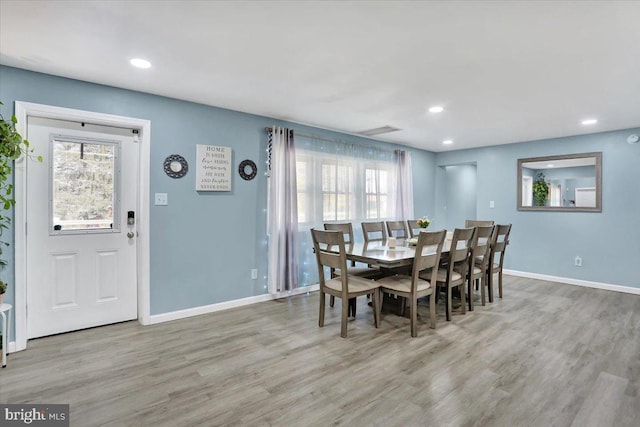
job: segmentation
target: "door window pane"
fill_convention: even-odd
[[[52,142],[52,162],[51,223],[54,232],[77,231],[101,231],[118,229],[117,216],[117,206],[116,187],[118,167],[118,143],[109,143],[93,141],[79,141],[55,139]]]

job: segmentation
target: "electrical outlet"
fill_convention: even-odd
[[[258,274],[258,270],[256,269],[252,269],[251,272],[251,278],[255,280],[256,278],[257,280]]]
[[[582,265],[582,258],[580,256],[576,256],[575,261],[575,266],[581,267]]]

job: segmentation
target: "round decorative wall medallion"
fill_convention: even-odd
[[[163,165],[165,173],[172,178],[180,178],[186,175],[188,171],[188,164],[186,160],[181,156],[176,154],[172,154],[166,158]]]
[[[245,180],[251,180],[255,178],[257,174],[257,166],[252,160],[246,159],[241,162],[239,166],[239,173],[241,177]]]

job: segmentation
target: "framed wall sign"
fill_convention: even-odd
[[[224,147],[208,145],[197,145],[196,168],[196,191],[231,191],[232,161],[232,149],[229,147]]]

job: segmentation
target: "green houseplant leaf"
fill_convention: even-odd
[[[547,183],[546,183],[544,174],[541,172],[536,175],[536,178],[533,184],[533,206],[545,206],[549,192],[549,188]]]
[[[11,217],[4,213],[14,207],[16,202],[14,198],[13,185],[8,182],[12,175],[13,167],[15,160],[19,158],[23,153],[30,157],[32,152],[29,149],[29,142],[23,138],[16,129],[16,125],[18,121],[15,115],[12,115],[10,120],[6,120],[0,113],[0,205],[3,209],[0,213],[0,267],[7,266],[7,261],[2,258],[3,251],[3,247],[9,247],[8,243],[2,240],[3,232],[10,227],[11,221]],[[7,284],[0,280],[0,294],[6,292]],[[36,159],[41,162],[43,157],[39,156]],[[4,105],[1,101],[0,105]]]

